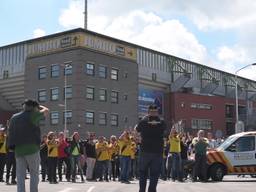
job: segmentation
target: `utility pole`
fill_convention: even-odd
[[[87,11],[87,0],[85,0],[84,5],[85,3],[84,8],[84,29],[87,30],[87,14],[88,16]]]

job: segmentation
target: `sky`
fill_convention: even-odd
[[[256,62],[256,43],[255,39],[256,29],[256,0],[151,0],[88,0],[88,30],[89,30],[143,46],[172,55],[228,72],[233,73],[245,66]],[[72,29],[84,26],[84,0],[46,0],[42,1],[28,0],[0,0],[0,47],[5,45]],[[238,75],[251,79],[256,80],[256,66],[250,66],[238,72]]]

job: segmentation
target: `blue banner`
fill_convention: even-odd
[[[139,88],[139,96],[138,100],[139,106],[139,114],[143,114],[143,115],[147,114],[148,108],[149,105],[153,104],[157,105],[159,110],[159,114],[162,115],[163,113],[163,101],[164,93],[160,91],[153,90],[141,88]]]

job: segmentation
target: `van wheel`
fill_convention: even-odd
[[[212,166],[210,170],[210,175],[213,181],[222,181],[223,178],[225,173],[224,171],[224,167],[223,166],[219,164],[216,164]]]

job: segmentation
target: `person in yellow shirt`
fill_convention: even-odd
[[[169,150],[171,157],[171,175],[172,181],[174,181],[178,179],[180,181],[182,181],[181,170],[181,145],[181,141],[180,136],[177,132],[175,128],[172,128],[170,134],[169,138],[170,150]]]
[[[119,153],[120,161],[121,172],[120,177],[120,181],[123,183],[129,184],[130,183],[129,178],[130,167],[131,155],[130,149],[131,145],[130,135],[129,132],[125,131],[124,131],[119,138],[118,144],[120,149]]]
[[[111,180],[111,177],[114,182],[119,176],[119,148],[116,136],[114,135],[113,134],[110,138],[109,150],[109,154],[111,163],[111,169],[110,178]]]
[[[0,182],[4,182],[3,177],[4,172],[4,168],[6,163],[7,152],[6,147],[6,137],[5,130],[4,128],[0,128]]]
[[[97,143],[96,144],[96,150],[97,158],[96,162],[98,169],[98,175],[99,181],[103,181],[103,176],[104,178],[104,180],[108,182],[108,169],[110,157],[109,156],[109,149],[108,144],[103,136],[100,136]]]
[[[47,148],[48,146],[48,176],[50,184],[57,184],[56,170],[57,166],[58,156],[58,150],[59,142],[55,133],[53,132],[49,132],[48,135]]]
[[[130,178],[133,179],[134,179],[135,175],[136,166],[135,161],[136,155],[135,157],[137,150],[137,145],[134,137],[132,136],[130,137],[131,143],[130,147],[131,161],[130,174]]]

